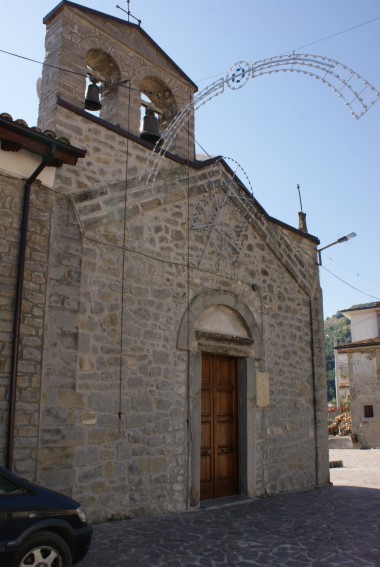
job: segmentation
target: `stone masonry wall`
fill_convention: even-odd
[[[30,238],[36,250],[30,253],[34,268],[27,276],[20,386],[17,405],[16,472],[74,496],[87,507],[93,520],[187,509],[189,505],[190,463],[188,353],[177,349],[177,334],[182,317],[194,297],[206,290],[232,291],[251,311],[262,334],[263,358],[257,361],[258,369],[269,373],[270,401],[268,408],[254,408],[255,490],[258,495],[305,488],[328,482],[327,438],[322,417],[325,398],[320,293],[313,242],[263,218],[216,164],[197,170],[166,159],[155,184],[147,187],[137,181],[149,155],[149,150],[95,123],[59,107],[56,131],[70,138],[72,144],[87,149],[86,157],[76,166],[57,169],[54,193],[37,186],[34,198]],[[226,202],[215,225],[215,203]],[[15,208],[8,189],[6,206]]]
[[[15,447],[14,456],[17,472],[25,476],[35,477],[37,464],[38,428],[39,407],[41,387],[42,350],[44,336],[44,306],[45,302],[50,224],[51,192],[37,181],[32,184],[24,281],[17,382],[17,407],[15,423]],[[1,289],[0,293],[1,309],[0,321],[1,329],[0,373],[0,422],[1,464],[5,464],[5,452],[8,434],[8,415],[15,300],[18,264],[21,215],[24,196],[24,181],[0,175],[0,216],[1,250],[0,254],[1,274]]]
[[[191,353],[177,348],[178,330],[192,300],[206,291],[231,292],[252,316],[259,331],[261,345],[254,344],[248,383],[253,386],[256,370],[269,375],[269,406],[250,408],[254,431],[249,431],[247,453],[255,455],[253,484],[255,496],[322,485],[328,481],[327,435],[324,421],[326,392],[324,371],[321,296],[315,256],[315,241],[270,220],[222,164],[193,165],[193,116],[172,147],[182,158],[162,157],[159,174],[147,184],[146,164],[152,155],[148,147],[123,134],[119,126],[138,136],[141,80],[157,76],[175,92],[179,111],[196,88],[138,29],[129,30],[121,23],[65,6],[47,23],[47,62],[57,67],[44,67],[39,123],[88,153],[73,167],[64,166],[57,170],[53,193],[37,187],[34,197],[23,316],[23,335],[17,406],[16,472],[73,496],[87,507],[92,521],[187,509],[190,505],[191,487],[200,481],[192,476],[192,450],[197,424],[192,423]],[[91,49],[101,49],[113,58],[131,90],[120,88],[113,102],[104,109],[112,114],[113,128],[80,112],[84,103],[86,56]],[[11,300],[20,202],[6,186],[3,201],[11,214],[11,225],[6,213],[0,217],[0,230],[6,233],[7,290],[2,299],[7,307],[1,323],[6,339],[0,387],[7,390]],[[79,74],[62,73],[58,67],[69,67]],[[58,102],[58,96],[79,109]]]
[[[214,213],[211,204],[227,195],[225,177],[219,169],[191,170],[167,160],[154,187],[139,186],[137,179],[149,154],[146,149],[62,109],[58,131],[71,134],[72,144],[85,145],[88,153],[79,167],[57,171],[56,190],[66,195],[54,198],[43,372],[38,480],[75,496],[87,506],[94,520],[184,509],[188,506],[190,458],[188,427],[188,390],[187,353],[176,349],[178,326],[191,299],[206,289],[232,290],[251,310],[262,332],[264,355],[261,370],[268,371],[270,379],[270,406],[255,409],[256,492],[262,494],[299,489],[327,482],[323,435],[317,439],[315,429],[314,391],[317,386],[318,408],[323,398],[323,372],[313,378],[312,349],[322,352],[319,330],[311,327],[311,308],[314,326],[321,316],[318,310],[319,287],[312,242],[268,222],[265,218],[241,217],[244,202],[231,197],[213,233],[196,229]],[[322,475],[316,479],[316,455]],[[122,176],[127,163],[127,180]]]
[[[0,430],[1,464],[5,466],[7,445],[8,423],[9,387],[11,369],[12,341],[17,265],[19,232],[18,227],[21,214],[21,198],[23,185],[21,181],[2,175],[0,179],[0,260],[2,268],[0,274],[0,298],[1,302],[0,319],[1,331],[0,372]]]
[[[321,299],[314,241],[267,218],[247,192],[221,163],[189,165],[194,156],[193,115],[170,149],[183,159],[162,156],[158,175],[148,183],[151,151],[124,134],[122,128],[138,136],[140,116],[140,93],[142,85],[167,83],[181,111],[196,88],[139,29],[65,5],[47,23],[47,59],[42,82],[39,123],[88,153],[75,167],[65,166],[57,170],[53,193],[36,186],[33,196],[23,312],[22,337],[16,413],[15,471],[75,497],[87,507],[92,521],[188,509],[193,482],[192,443],[195,430],[193,404],[189,352],[177,348],[178,330],[193,299],[208,291],[236,297],[256,323],[260,344],[253,344],[252,373],[246,378],[252,391],[256,370],[269,376],[269,406],[250,408],[254,432],[249,432],[247,452],[254,455],[254,495],[263,495],[321,485],[328,481],[327,435],[324,421],[326,389],[324,371]],[[6,342],[0,358],[0,388],[7,397],[9,365],[10,320],[22,185],[14,181],[10,189],[2,183],[5,215],[0,216],[0,231],[7,236],[2,252],[7,269],[2,300],[6,306],[1,322]],[[103,119],[113,121],[113,130],[100,120],[83,116],[87,54],[98,49],[111,56],[127,88],[117,87],[111,103],[104,104]],[[80,109],[72,112],[58,97]],[[78,74],[60,72],[60,67],[69,68]]]

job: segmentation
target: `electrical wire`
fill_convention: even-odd
[[[319,43],[340,35],[369,24],[374,22],[380,20],[380,16],[372,19],[343,30],[301,46],[294,49],[289,50],[282,53],[279,55],[284,55],[288,53],[293,53],[299,50]],[[2,53],[31,62],[38,64],[43,65],[59,70],[77,75],[87,77],[87,75],[64,68],[45,63],[31,58],[0,49],[0,53]],[[224,76],[225,72],[220,73],[200,79],[195,82],[199,83],[210,79],[218,78]],[[159,94],[154,92],[148,94]],[[127,85],[117,85],[124,87]],[[128,89],[133,87],[127,87]]]
[[[285,55],[289,53],[294,53],[299,50],[322,42],[332,38],[343,34],[374,22],[380,20],[380,16],[372,19],[335,33],[324,37],[309,43],[287,51],[282,52],[277,56]],[[224,73],[220,73],[215,75],[206,77],[207,78],[200,79],[195,82],[199,83],[206,80],[218,78],[224,75]]]
[[[323,266],[322,266],[325,270],[338,279],[347,285],[363,294],[368,295],[366,296],[376,299],[380,299],[367,293],[353,286],[332,272]],[[212,157],[196,138],[193,136],[194,141],[202,150],[210,159]],[[248,176],[247,175],[247,179],[251,187],[250,181]],[[254,200],[253,194],[252,187],[251,188],[251,193]],[[71,72],[68,70],[64,69],[62,70],[66,71]],[[4,50],[0,50],[1,53]],[[243,167],[242,169],[245,174]],[[83,75],[79,73],[75,73],[78,74]],[[187,133],[188,133],[189,136],[189,130]],[[344,32],[340,32],[338,33],[342,33]],[[359,275],[361,274],[356,274]]]
[[[76,75],[87,77],[87,75],[61,67],[46,63],[42,63],[42,62],[28,57],[17,54],[0,49],[0,52],[18,58],[44,66],[44,65],[51,68],[70,73]]]
[[[346,281],[345,280],[326,268],[326,267],[322,265],[321,267],[330,274],[334,276],[337,279],[353,289],[373,299],[379,300],[380,302],[380,298],[367,293],[354,286]]]
[[[44,66],[58,70],[64,72],[72,74],[86,78],[88,78],[88,74],[78,72],[62,67],[43,62],[33,59],[17,54],[0,49],[0,53],[2,53],[31,62]],[[130,85],[121,83],[117,83],[113,85],[111,83],[110,87],[120,87],[135,91],[142,92],[141,89],[139,89]],[[150,91],[145,91],[144,89],[144,94],[149,95],[158,95],[161,93]]]
[[[321,267],[325,270],[343,283],[361,293],[373,299],[380,300],[380,298],[369,294],[363,291],[349,283],[345,281],[345,280],[326,268],[323,264]],[[199,141],[193,136],[194,143],[201,148],[201,149],[209,158],[213,158],[209,153]],[[353,270],[351,270],[354,274],[355,272],[357,276],[362,277],[357,273]],[[253,194],[253,190],[252,192],[252,197],[255,201]],[[249,178],[247,177],[248,181],[251,186]],[[366,280],[372,283],[371,280]],[[380,287],[376,284],[373,285]],[[332,260],[331,256],[329,260]],[[242,169],[245,174],[243,167]],[[342,264],[344,267],[348,268]],[[252,191],[252,186],[251,189]],[[368,278],[363,278],[366,279]]]
[[[296,49],[285,52],[284,54],[302,49],[316,44],[327,40],[337,36],[348,32],[363,26],[371,23],[375,21],[380,20],[380,16],[377,17],[362,23],[356,25],[341,31],[335,33],[320,39],[296,48]]]
[[[352,273],[353,273],[358,277],[360,277],[380,289],[380,285],[377,283],[367,278],[351,268],[329,256],[327,256],[328,259],[338,264],[346,269]]]
[[[112,248],[119,248],[125,251],[149,258],[165,264],[182,266],[187,268],[189,274],[189,270],[197,270],[204,273],[213,274],[231,281],[236,281],[236,278],[229,274],[217,272],[213,270],[191,267],[188,260],[186,263],[182,262],[170,261],[145,252],[135,250],[132,248],[126,246],[125,243],[121,246],[113,243],[105,242],[87,235],[82,222],[78,211],[76,211],[78,219],[82,228],[83,237],[88,240],[104,246],[108,246]],[[380,301],[380,298],[369,294],[350,284],[340,277],[322,265],[321,267],[327,272],[343,283],[355,290],[373,299]],[[194,141],[208,157],[211,157],[205,148],[198,142],[194,136],[192,136]],[[244,279],[237,280],[251,287],[251,282],[244,281]],[[185,128],[189,136],[190,134],[189,130]],[[254,199],[253,194],[252,197]],[[74,207],[76,209],[75,204]]]
[[[128,368],[126,364],[124,367],[124,354],[126,332],[125,315],[125,304],[124,300],[125,286],[126,256],[124,251],[122,252],[121,271],[121,294],[120,317],[120,340],[119,363],[119,406],[118,410],[119,428],[121,432],[123,412],[123,372],[128,373]],[[129,168],[129,151],[130,141],[128,137],[126,141],[125,164],[125,176],[123,213],[123,250],[125,250],[127,235],[127,213],[126,215],[128,200]],[[130,130],[131,102],[131,93],[129,90],[128,97],[128,110],[127,129]]]
[[[380,298],[371,295],[361,290],[350,284],[337,275],[326,268],[322,265],[321,267],[339,280],[344,283],[350,287],[371,298],[378,300],[380,300]],[[212,157],[196,138],[195,139],[195,135],[193,138],[196,145],[198,145],[205,154],[210,158]],[[362,277],[357,273],[353,270],[351,270],[354,274],[355,272],[357,276]],[[368,282],[373,283],[375,283],[370,281],[372,280],[367,280]],[[247,178],[249,183],[251,182],[250,181],[248,177]],[[349,268],[348,268],[342,264],[342,265],[348,269],[351,269]],[[253,194],[253,190],[252,192],[252,196],[254,199]],[[379,287],[378,284],[373,284]],[[329,259],[332,260],[332,258]],[[368,278],[363,278],[366,279]]]

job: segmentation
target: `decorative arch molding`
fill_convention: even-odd
[[[184,100],[184,96],[178,83],[167,73],[163,70],[148,63],[143,63],[134,68],[131,78],[131,86],[135,91],[136,97],[146,95],[149,106],[159,117],[159,126],[160,132],[165,131],[175,119],[179,112],[179,108],[183,107],[184,101],[188,102],[188,98]]]
[[[120,70],[121,74],[124,79],[127,72],[127,67],[125,57],[123,58],[119,51],[115,49],[114,45],[96,36],[92,36],[84,39],[79,42],[76,47],[76,53],[84,62],[86,59],[87,53],[92,50],[99,50],[103,51],[113,58],[115,62],[118,66]]]
[[[197,353],[205,342],[211,345],[223,344],[223,351],[231,349],[236,355],[236,350],[240,350],[242,355],[253,357],[253,347],[254,349],[254,358],[258,360],[262,359],[262,339],[259,327],[249,307],[239,299],[234,292],[222,290],[207,290],[195,296],[184,313],[179,327],[177,339],[177,349],[186,350]],[[232,326],[240,326],[241,331],[238,335],[199,329],[199,323],[202,317],[211,307],[215,307],[216,312],[219,308],[223,317],[227,317],[229,309],[236,319]]]
[[[135,67],[131,76],[131,81],[133,81],[134,85],[138,87],[143,80],[147,77],[151,76],[156,78],[163,83],[165,83],[174,95],[180,90],[178,83],[168,74],[164,73],[160,68],[155,66],[148,63],[143,63],[136,67]]]
[[[121,75],[120,70],[113,57],[112,57],[105,51],[101,49],[92,49],[87,52],[86,58],[87,68],[94,72],[95,77],[100,80],[105,85],[119,84]]]

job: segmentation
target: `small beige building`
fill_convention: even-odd
[[[340,360],[344,360],[349,384],[349,397],[352,419],[352,433],[356,436],[357,442],[356,447],[373,448],[380,448],[380,302],[367,307],[356,308],[340,311],[343,315],[350,319],[352,339],[351,343],[335,347]]]
[[[252,497],[325,485],[329,480],[322,300],[316,256],[317,238],[307,233],[305,223],[297,229],[269,216],[222,158],[197,161],[194,148],[194,112],[187,112],[184,127],[174,129],[169,148],[155,143],[158,130],[167,132],[192,100],[198,88],[139,26],[64,0],[46,16],[46,57],[41,86],[38,135],[51,140],[50,155],[55,157],[59,138],[72,162],[62,160],[50,182],[32,179],[24,268],[18,272],[21,209],[27,173],[0,166],[0,229],[3,235],[0,261],[9,270],[0,295],[2,340],[0,365],[2,461],[22,475],[72,495],[87,507],[92,520],[160,513],[199,506],[202,501],[237,495]],[[17,123],[1,118],[2,163],[22,158],[4,143]],[[14,312],[20,277],[24,283],[19,313]],[[13,321],[20,320],[19,345],[14,349]],[[92,78],[90,94],[85,102],[86,75]],[[12,352],[16,352],[17,372],[12,371]],[[35,157],[33,149],[25,145],[23,151]],[[142,110],[148,114],[141,129]],[[24,124],[24,134],[35,132]]]

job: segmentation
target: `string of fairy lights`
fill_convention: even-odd
[[[358,73],[347,66],[330,58],[312,54],[291,54],[272,57],[255,62],[251,64],[242,61],[234,64],[225,76],[214,82],[195,95],[191,101],[179,112],[161,135],[160,141],[152,152],[140,176],[140,183],[148,185],[154,183],[163,159],[172,146],[178,133],[190,114],[192,114],[202,106],[224,93],[226,84],[232,90],[239,89],[245,86],[249,80],[267,74],[283,72],[303,74],[320,81],[333,90],[349,109],[356,119],[360,119],[380,98],[380,92]]]
[[[251,64],[241,61],[232,66],[226,75],[205,88],[194,97],[173,120],[161,135],[160,144],[150,155],[139,179],[140,185],[154,185],[163,159],[173,144],[178,131],[182,128],[189,115],[208,102],[223,93],[226,85],[233,90],[243,88],[249,80],[263,75],[282,72],[301,73],[318,80],[333,90],[350,110],[352,115],[358,120],[380,99],[380,92],[357,72],[335,60],[312,54],[304,54],[292,52],[264,59]],[[193,260],[197,261],[199,268],[204,259],[214,235],[218,234],[218,240],[228,247],[235,264],[239,256],[248,226],[253,218],[263,220],[263,216],[252,208],[252,194],[250,199],[236,188],[239,184],[235,177],[238,168],[244,172],[239,164],[235,162],[236,167],[221,201],[218,201],[217,189],[213,177],[209,175],[209,186],[204,197],[200,199],[196,205],[192,223],[192,230],[208,233],[208,239],[202,254]],[[239,200],[240,213],[243,205],[243,223],[235,235],[221,227],[224,210],[232,201]],[[0,52],[37,63],[38,61],[0,49]],[[215,204],[211,218],[206,219],[205,214],[209,209],[210,201]],[[323,267],[328,272],[351,287],[362,292],[332,272]],[[376,18],[333,35],[340,34],[380,18]],[[219,272],[221,253],[219,248],[219,254],[214,268]],[[60,67],[60,70],[81,75],[86,75]],[[134,90],[130,84],[117,85]],[[329,38],[324,38],[302,47],[309,46]],[[379,298],[366,294],[375,299]],[[249,182],[251,194],[252,189]]]

